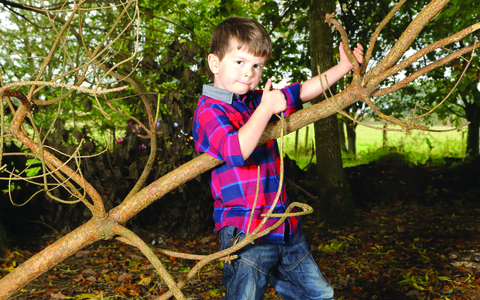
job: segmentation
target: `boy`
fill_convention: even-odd
[[[318,76],[310,79],[301,85],[297,83],[280,90],[271,90],[272,81],[268,79],[263,92],[254,90],[259,83],[263,68],[271,53],[271,40],[265,28],[253,19],[238,17],[229,17],[219,24],[212,34],[208,64],[214,76],[214,85],[205,85],[194,116],[193,135],[198,153],[206,153],[226,162],[212,170],[210,183],[215,201],[214,210],[215,230],[220,232],[222,250],[230,247],[256,228],[274,200],[280,182],[279,169],[280,163],[279,150],[275,140],[262,145],[257,145],[266,126],[274,114],[283,112],[288,115],[302,108],[302,104],[311,100],[323,92]],[[333,290],[323,277],[312,257],[301,230],[302,222],[301,217],[289,217],[281,226],[237,252],[238,258],[224,266],[222,280],[226,290],[225,299],[262,299],[269,282],[284,299],[332,299]],[[336,82],[351,70],[352,66],[340,45],[340,63],[322,74],[323,86],[327,86],[324,78],[326,74],[330,85]],[[289,204],[284,187],[273,213],[284,213]],[[256,207],[253,208],[257,186],[257,166],[260,166],[260,186]],[[363,52],[360,44],[353,52],[360,63],[363,59]],[[278,219],[270,218],[262,230],[274,224]],[[248,224],[253,210],[252,224]]]

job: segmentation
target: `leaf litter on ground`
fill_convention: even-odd
[[[394,205],[373,206],[356,211],[361,219],[354,227],[332,230],[326,229],[317,214],[305,217],[305,232],[315,260],[326,279],[335,288],[335,299],[350,300],[359,299],[423,299],[427,300],[480,299],[480,209],[476,207],[465,207],[440,203],[428,206],[398,203]],[[98,242],[78,252],[24,287],[11,298],[20,300],[29,299],[154,299],[169,290],[148,260],[135,248],[115,240]],[[157,232],[147,232],[141,236],[148,243],[165,249],[188,253],[209,254],[220,249],[218,237],[214,232],[188,240],[178,239],[172,236],[163,236]],[[221,284],[222,262],[217,261],[209,264],[194,277],[182,291],[188,299],[222,299],[225,290]],[[159,253],[157,255],[175,280],[180,280],[194,266],[195,261],[166,256]],[[0,277],[5,275],[34,254],[25,249],[10,249],[0,261]],[[282,299],[270,286],[265,293],[265,299]]]

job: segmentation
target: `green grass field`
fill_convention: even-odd
[[[466,128],[448,132],[429,132],[416,130],[407,133],[391,131],[387,132],[387,146],[383,148],[382,130],[377,130],[360,125],[356,129],[357,135],[357,157],[343,153],[343,159],[344,167],[348,167],[368,163],[383,155],[394,151],[403,154],[413,164],[424,163],[430,158],[434,161],[441,163],[443,157],[464,157],[465,152]],[[291,133],[285,137],[285,152],[291,158],[296,160],[298,165],[302,168],[308,164],[310,160],[312,151],[311,147],[314,142],[314,136],[313,123],[308,127],[308,143],[306,143],[307,133],[306,127],[299,130],[297,151],[295,151],[295,133]],[[430,129],[437,130],[446,130],[452,128],[445,126],[434,126]],[[371,125],[378,127],[382,127],[381,123],[372,123]],[[312,162],[317,162],[314,155]],[[397,126],[389,128],[401,128]]]

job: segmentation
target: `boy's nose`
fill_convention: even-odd
[[[253,73],[253,72],[252,68],[247,68],[244,75],[246,77],[251,77]]]

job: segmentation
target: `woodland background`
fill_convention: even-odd
[[[272,35],[274,50],[263,77],[279,84],[302,81],[318,71],[312,66],[326,60],[323,70],[338,59],[338,45],[342,36],[324,23],[325,13],[333,13],[344,28],[351,44],[358,42],[367,47],[377,26],[397,3],[390,1],[186,1],[81,1],[84,8],[63,32],[59,32],[70,13],[69,2],[0,1],[0,77],[2,87],[10,83],[32,81],[75,83],[81,77],[84,87],[120,88],[110,93],[97,95],[63,87],[43,85],[30,107],[37,129],[28,122],[23,125],[26,132],[41,139],[42,146],[57,150],[57,155],[73,169],[79,169],[83,177],[99,194],[106,211],[110,211],[131,194],[197,157],[191,136],[193,114],[203,84],[212,80],[206,61],[211,30],[226,16],[237,15],[257,18]],[[447,100],[421,122],[426,125],[447,124],[452,129],[466,124],[464,144],[450,146],[461,150],[430,159],[411,161],[406,152],[385,141],[380,157],[373,153],[364,163],[344,169],[342,161],[357,161],[358,124],[347,117],[392,129],[363,101],[344,108],[345,115],[338,114],[315,123],[310,136],[316,140],[300,150],[298,142],[286,147],[291,156],[285,158],[287,194],[314,207],[315,213],[307,218],[309,239],[325,271],[337,264],[326,257],[340,256],[362,262],[355,250],[365,255],[395,254],[400,261],[419,256],[421,263],[434,264],[429,252],[448,251],[438,255],[440,261],[459,249],[471,251],[479,245],[473,242],[480,231],[478,226],[480,107],[480,61],[469,53],[427,73],[396,92],[373,98],[376,107],[388,116],[403,119],[422,107],[435,107],[455,88]],[[54,178],[41,177],[49,168],[23,144],[7,131],[22,102],[12,96],[10,102],[2,100],[2,136],[0,186],[0,257],[4,257],[0,279],[22,261],[92,218],[92,210],[81,201],[74,204],[71,189],[59,187]],[[163,240],[169,248],[187,247],[190,252],[213,251],[217,245],[212,230],[212,200],[206,172],[179,186],[128,220],[125,226],[150,244]],[[379,271],[393,266],[386,263],[362,272],[363,279],[378,278],[373,285],[351,281],[353,270],[334,275],[334,284],[347,298],[379,296],[384,299],[405,299],[406,295],[427,299],[472,296],[480,286],[478,268],[460,270],[463,283],[453,285],[455,275],[427,271],[416,274],[410,266],[398,265],[398,275]],[[402,59],[432,43],[454,34],[478,22],[479,18],[478,0],[462,1],[451,0],[422,30]],[[366,68],[371,69],[389,53],[410,24],[431,1],[405,1],[381,32]],[[457,42],[430,52],[411,65],[382,81],[378,88],[393,86],[441,57],[475,43],[476,32]],[[122,289],[134,280],[118,279],[118,275],[109,275],[117,285],[109,297],[125,296],[148,297],[166,287],[149,281],[144,287]],[[88,289],[70,293],[66,288],[31,287],[18,295],[22,297],[93,295],[101,289],[84,284]],[[99,48],[108,50],[90,74],[74,68],[93,56]],[[201,292],[198,282],[191,293],[205,297],[222,297],[218,276],[213,287]],[[404,238],[409,252],[434,238],[442,241],[409,255],[394,247]],[[91,245],[80,257],[92,255],[101,246],[121,252],[122,246],[110,243]],[[435,227],[438,220],[443,231],[425,236],[418,234],[419,224]],[[381,220],[393,220],[394,224],[381,224],[385,245],[373,240]],[[336,86],[337,91],[343,91],[355,77],[351,74]],[[307,152],[306,162],[296,163],[292,154],[299,151]],[[392,290],[380,292],[379,278],[393,284]],[[430,150],[440,146],[427,137],[422,145]],[[85,276],[67,280],[71,283],[96,282]],[[188,263],[171,260],[172,268],[191,268]],[[115,258],[125,268],[130,270],[138,264]],[[341,198],[340,209],[324,206]],[[131,248],[132,260],[147,266]],[[408,214],[412,204],[423,212]],[[423,222],[427,212],[432,212],[431,223]],[[216,264],[209,269],[214,274],[221,272]],[[478,255],[475,251],[469,260],[476,264]],[[60,45],[53,56],[49,57],[55,43]],[[65,272],[43,276],[67,277]],[[118,13],[126,10],[126,18],[118,19]],[[375,265],[378,259],[369,257],[366,261]],[[29,88],[23,86],[18,89],[29,95]],[[103,270],[96,270],[90,275],[96,278]],[[30,180],[13,180],[14,174]],[[149,135],[156,132],[154,146]],[[146,164],[152,171],[145,175]],[[421,260],[422,251],[429,261]],[[48,56],[48,67],[42,65]],[[25,258],[16,257],[15,250]]]

